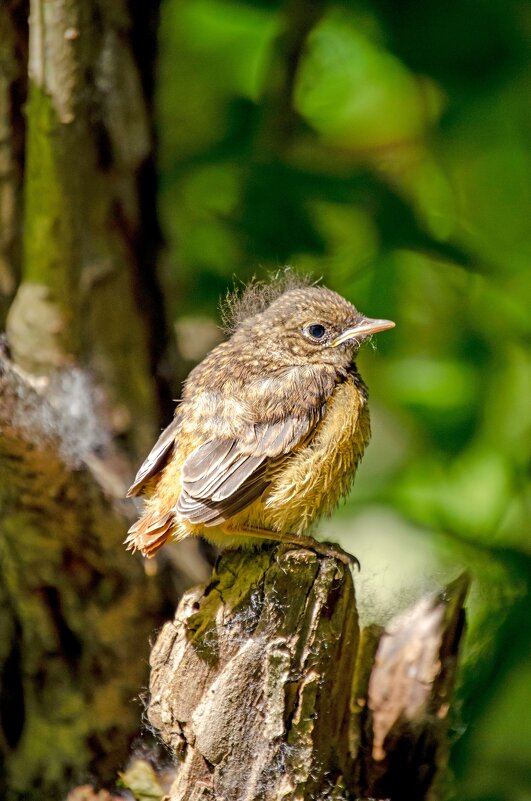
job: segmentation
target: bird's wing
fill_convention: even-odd
[[[318,419],[317,413],[301,417],[289,416],[281,420],[258,423],[244,431],[239,439],[211,439],[194,450],[185,460],[182,470],[182,488],[176,508],[177,513],[192,523],[213,526],[225,521],[246,507],[262,494],[269,482],[267,475],[268,469],[274,461],[291,451],[306,438]]]
[[[181,420],[177,417],[174,417],[173,421],[163,430],[156,443],[148,455],[139,469],[133,482],[127,493],[127,497],[135,496],[141,493],[147,483],[160,471],[167,461],[174,445],[178,426]]]

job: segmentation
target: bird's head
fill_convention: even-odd
[[[395,323],[388,320],[367,318],[342,296],[324,287],[318,286],[305,286],[286,290],[276,298],[263,310],[245,319],[238,327],[238,334],[267,354],[270,360],[282,365],[305,364],[325,364],[341,368],[348,367],[364,340],[373,334],[394,327]]]

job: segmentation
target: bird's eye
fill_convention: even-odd
[[[309,335],[313,338],[318,340],[324,338],[326,331],[325,327],[321,324],[310,324],[307,329]]]

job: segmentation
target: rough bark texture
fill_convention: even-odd
[[[11,362],[4,348],[0,356],[0,798],[55,799],[73,782],[93,776],[99,781],[113,780],[140,725],[140,708],[134,701],[146,684],[149,633],[158,625],[163,608],[159,580],[146,576],[142,562],[125,553],[122,545],[128,521],[119,500],[133,471],[112,446],[118,436],[127,453],[144,454],[151,444],[170,396],[159,368],[167,343],[164,309],[154,270],[158,241],[153,160],[151,97],[158,3],[94,0],[7,0],[0,4],[0,317],[4,322],[7,304],[17,290],[7,317]]]
[[[468,576],[462,575],[443,591],[421,598],[415,606],[395,618],[382,630],[372,629],[364,632],[352,697],[354,715],[351,721],[351,748],[356,755],[355,785],[363,794],[375,798],[390,798],[394,801],[417,801],[437,797],[437,786],[446,765],[448,748],[447,734],[448,718],[456,673],[458,649],[464,628],[464,603],[469,583]]]
[[[115,424],[140,453],[148,449],[154,434],[152,424],[159,416],[161,405],[167,407],[171,395],[158,369],[167,343],[164,310],[154,271],[157,240],[154,193],[151,106],[141,79],[135,24],[126,1],[109,3],[96,0],[31,0],[29,22],[28,89],[24,186],[24,231],[22,245],[22,280],[8,316],[8,331],[15,362],[40,375],[75,359],[90,367],[106,386],[116,409]],[[154,32],[146,25],[146,11],[141,14],[147,53],[152,57]],[[148,7],[156,20],[157,2]]]
[[[24,153],[24,125],[22,109],[26,94],[27,32],[27,18],[25,0],[5,0],[0,6],[0,319],[4,318],[7,307],[15,290],[20,271],[20,228],[22,201],[22,184]]]
[[[224,555],[209,585],[188,592],[178,607],[174,621],[164,626],[151,655],[149,719],[180,762],[170,793],[170,801],[312,801],[363,798],[418,799],[431,797],[438,770],[444,766],[447,712],[463,618],[462,606],[466,585],[465,578],[448,588],[444,595],[425,598],[407,615],[396,619],[384,630],[371,629],[359,635],[353,582],[349,571],[334,560],[281,546],[258,553],[237,552]]]
[[[122,494],[123,483],[90,382],[79,370],[68,370],[37,389],[3,357],[0,363],[0,563],[2,571],[0,617],[0,752],[4,758],[0,796],[4,797],[51,798],[76,778],[92,774],[110,781],[126,755],[131,735],[138,729],[139,708],[133,701],[144,684],[149,635],[160,614],[160,594],[154,579],[147,578],[140,560],[132,559],[122,546],[126,518],[113,496]]]

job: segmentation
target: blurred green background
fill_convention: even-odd
[[[383,619],[425,590],[440,585],[466,568],[476,577],[468,605],[468,627],[452,734],[451,772],[446,795],[465,801],[523,801],[530,798],[531,700],[525,665],[530,656],[530,612],[527,602],[530,560],[526,466],[529,438],[531,376],[524,346],[529,323],[529,267],[531,260],[531,65],[529,59],[531,5],[517,0],[326,2],[298,0],[282,3],[165,0],[162,7],[158,93],[160,212],[166,240],[164,271],[181,351],[191,366],[219,338],[217,301],[233,283],[263,276],[285,264],[320,278],[370,316],[395,319],[398,326],[360,354],[359,366],[370,389],[374,436],[350,499],[324,531],[360,557],[363,568],[357,587],[364,620]]]

